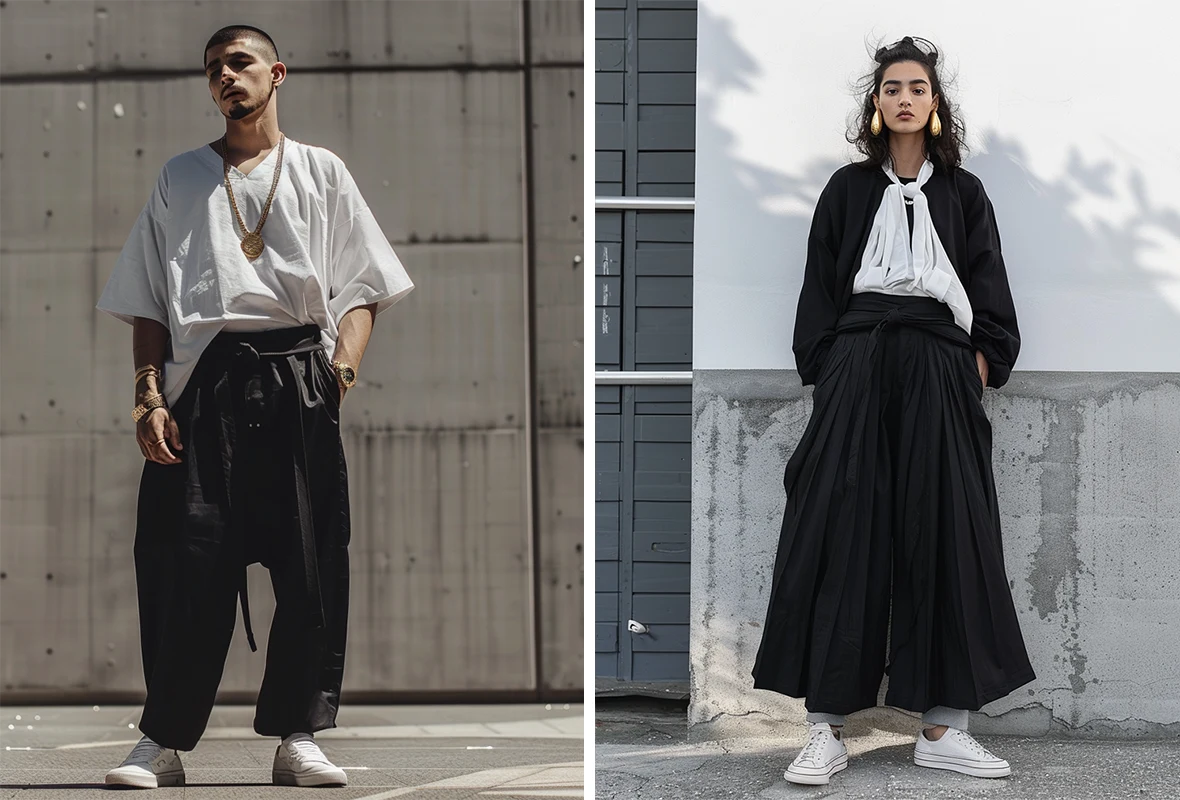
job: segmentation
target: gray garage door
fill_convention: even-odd
[[[596,676],[628,682],[686,681],[688,677],[691,396],[692,253],[695,126],[696,3],[685,0],[597,0],[596,13],[596,304]]]

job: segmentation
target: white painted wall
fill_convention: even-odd
[[[870,0],[799,4],[770,0],[701,0],[699,8],[694,329],[695,369],[795,368],[790,346],[808,228],[815,200],[831,172],[854,155],[843,137],[847,120],[859,105],[851,84],[873,66],[865,40],[891,42],[907,34],[931,39],[946,56],[945,65],[959,76],[954,90],[967,124],[972,155],[965,166],[982,178],[996,209],[1022,332],[1021,370],[1180,371],[1180,160],[1174,143],[1180,135],[1180,105],[1175,96],[1174,7],[1149,0],[1052,2],[996,0],[987,7],[961,4],[883,4]]]

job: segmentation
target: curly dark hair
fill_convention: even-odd
[[[939,51],[929,40],[907,36],[893,44],[877,47],[873,57],[876,63],[874,71],[862,77],[856,86],[857,93],[863,97],[863,103],[849,127],[847,138],[865,158],[859,164],[867,168],[879,168],[889,160],[889,128],[884,126],[880,135],[873,135],[870,128],[872,118],[876,109],[872,99],[873,93],[879,93],[886,69],[895,63],[911,61],[923,65],[931,83],[931,92],[939,98],[937,112],[942,128],[941,135],[934,139],[927,126],[925,138],[926,155],[935,164],[949,170],[960,166],[965,152],[965,127],[956,106],[947,95],[946,84],[938,69]]]

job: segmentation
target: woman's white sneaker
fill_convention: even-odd
[[[914,753],[914,763],[919,766],[955,771],[977,777],[993,778],[1009,776],[1011,772],[1010,763],[992,754],[965,731],[949,727],[942,737],[936,741],[927,738],[924,731],[919,733]]]
[[[296,733],[284,739],[277,749],[272,770],[272,780],[275,785],[285,785],[305,787],[314,786],[347,785],[347,777],[344,771],[330,762],[320,749],[310,734]]]
[[[830,777],[847,767],[848,755],[844,743],[827,723],[818,723],[810,726],[808,739],[800,753],[784,773],[784,778],[792,783],[810,785],[821,785],[829,783]]]
[[[161,747],[145,735],[120,766],[107,773],[105,779],[106,785],[149,789],[154,788],[185,785],[185,775],[178,751]]]

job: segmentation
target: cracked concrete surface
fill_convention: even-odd
[[[694,741],[688,735],[687,703],[615,699],[606,703],[599,701],[596,708],[595,797],[605,800],[661,800],[739,798],[762,800],[825,798],[845,800],[943,800],[947,798],[1075,800],[1145,798],[1173,800],[1180,781],[1180,739],[1138,742],[992,736],[979,735],[983,744],[1013,764],[1010,778],[990,780],[916,767],[911,763],[915,726],[894,730],[871,727],[862,720],[849,722],[846,739],[850,756],[850,768],[834,777],[828,786],[807,787],[786,783],[781,774],[803,743],[803,737],[785,729],[777,735]]]
[[[972,715],[973,731],[1019,735],[1141,739],[1180,737],[1180,631],[1175,622],[1180,611],[1180,374],[1017,373],[1002,391],[988,391],[985,403],[994,429],[993,453],[1008,577],[1037,680]],[[693,741],[802,732],[802,702],[752,688],[750,673],[759,642],[784,503],[782,471],[806,424],[811,409],[810,390],[801,389],[796,372],[781,370],[699,370],[694,373],[694,406],[690,737]],[[912,728],[912,715],[880,707],[857,715],[866,727],[900,732]]]

